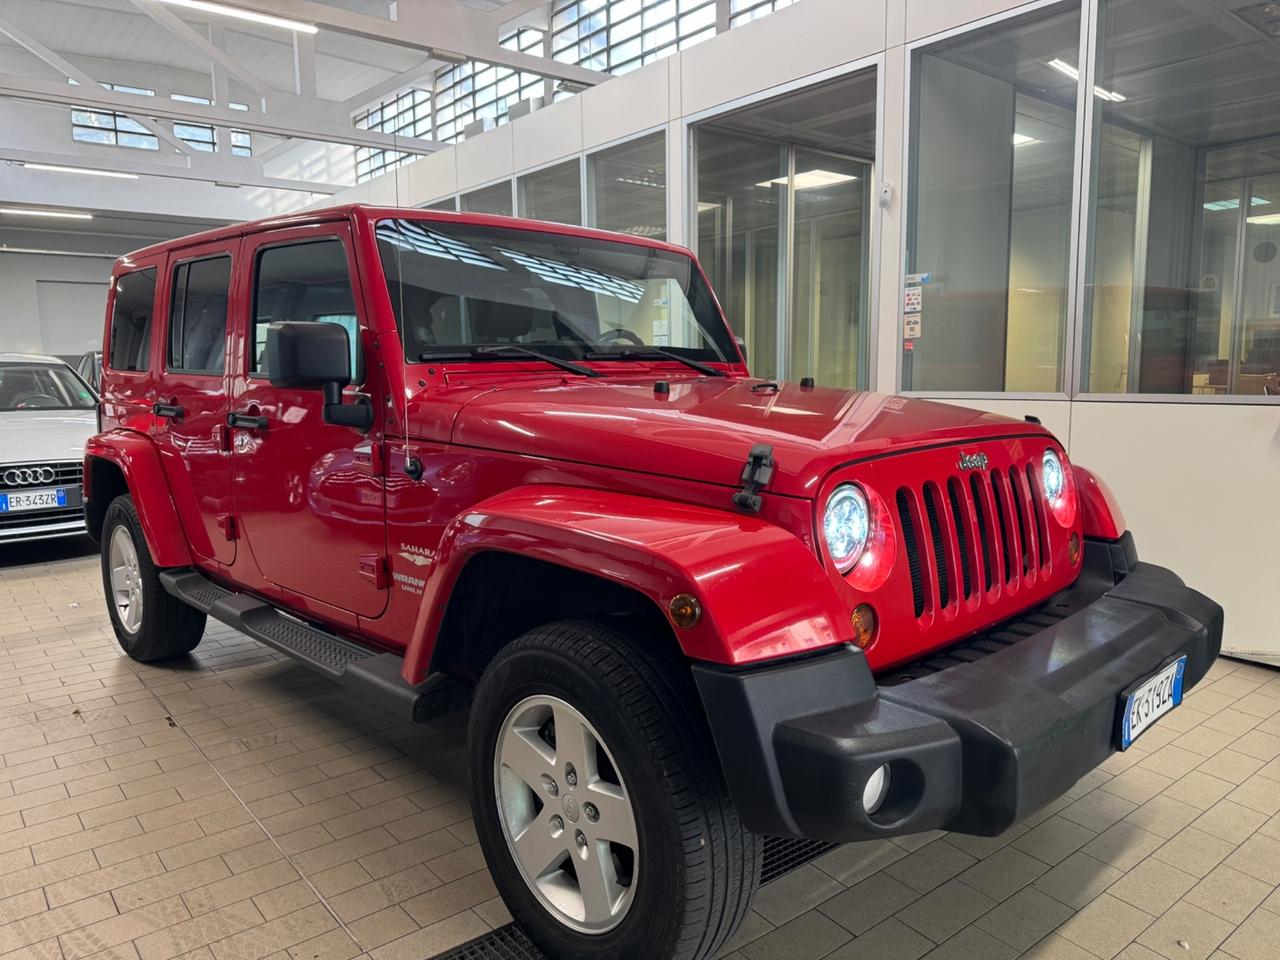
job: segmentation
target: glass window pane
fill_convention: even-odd
[[[231,271],[231,258],[226,255],[178,265],[174,273],[168,340],[169,344],[167,362],[169,369],[201,373],[222,373],[224,369],[228,295]]]
[[[931,275],[919,290],[921,311],[902,331],[904,390],[1053,391],[1061,389],[1072,210],[1076,80],[1050,64],[1077,60],[1081,25],[1078,5],[1060,5],[961,34],[914,53],[906,273]]]
[[[589,226],[660,239],[666,238],[666,149],[665,134],[658,133],[588,156],[588,167],[592,188],[590,210],[593,215]]]
[[[1102,0],[1094,94],[1083,314],[1086,326],[1081,388],[1087,391],[1211,395],[1280,395],[1280,175],[1280,87],[1274,81],[1276,21],[1273,4],[1254,3],[1229,9],[1208,0]],[[1161,25],[1143,35],[1142,24]]]
[[[116,280],[108,352],[108,366],[114,370],[137,371],[147,369],[149,361],[149,344],[157,275],[155,269],[147,269],[123,275]]]
[[[345,319],[356,315],[345,248],[340,239],[334,238],[270,247],[261,251],[258,256],[255,280],[252,366],[252,372],[266,372],[268,368],[266,353],[268,325],[276,321],[338,322],[347,327]]]
[[[467,193],[461,194],[460,207],[461,211],[506,216],[512,216],[511,181],[502,182]]]
[[[519,182],[520,215],[526,218],[577,225],[581,224],[581,191],[580,168],[578,161],[574,160],[524,176]]]

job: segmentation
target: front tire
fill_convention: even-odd
[[[648,653],[645,640],[613,625],[571,620],[534,629],[500,651],[479,680],[469,726],[471,802],[479,839],[496,883],[514,917],[548,956],[613,960],[700,960],[716,953],[734,933],[747,910],[759,876],[761,840],[743,828],[729,798],[691,680],[681,667]]]
[[[102,575],[109,614],[119,645],[129,657],[140,662],[149,662],[183,656],[195,648],[202,638],[207,615],[168,594],[159,580],[159,570],[152,560],[131,496],[121,495],[111,502],[105,514],[101,538]]]

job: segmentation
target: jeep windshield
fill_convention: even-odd
[[[561,366],[576,360],[675,360],[704,373],[719,374],[708,362],[738,363],[738,353],[707,285],[690,256],[637,244],[435,220],[401,218],[380,221],[376,228],[379,251],[407,361],[438,359],[508,360],[531,356]]]
[[[96,406],[96,398],[90,389],[68,368],[46,363],[0,362],[0,412],[42,409],[59,409],[90,410]]]

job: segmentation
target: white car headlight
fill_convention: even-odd
[[[1043,493],[1050,504],[1056,503],[1063,493],[1065,486],[1065,473],[1060,459],[1052,449],[1046,449],[1043,455],[1041,475]]]
[[[846,571],[856,563],[865,547],[869,536],[870,514],[867,500],[862,490],[854,484],[844,484],[837,488],[827,502],[823,516],[823,533],[829,553],[841,572]]]

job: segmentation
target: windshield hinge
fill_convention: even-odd
[[[742,489],[734,493],[732,500],[733,505],[744,511],[751,513],[758,513],[763,505],[763,499],[759,492],[770,482],[774,472],[775,462],[772,454],[773,448],[767,444],[757,444],[752,447],[749,453],[741,475]]]

